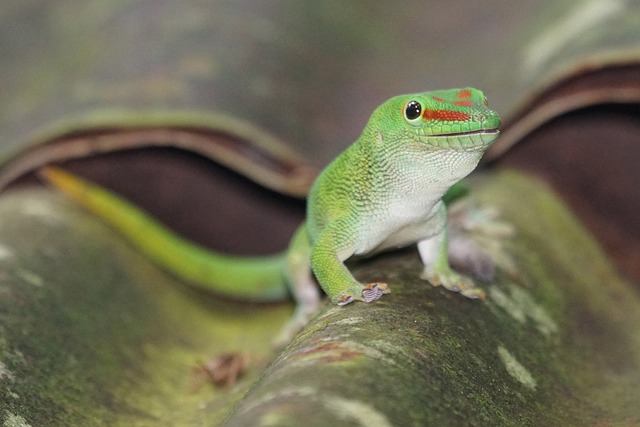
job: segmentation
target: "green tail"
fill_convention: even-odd
[[[177,235],[127,201],[102,188],[57,168],[48,167],[41,170],[41,175],[44,179],[114,227],[164,269],[176,276],[197,286],[234,299],[261,301],[276,301],[286,299],[289,294],[284,275],[285,254],[263,257],[238,257],[222,255],[191,243]]]

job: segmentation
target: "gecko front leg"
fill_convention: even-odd
[[[348,243],[350,239],[346,236],[349,226],[337,221],[329,226],[325,227],[314,242],[311,257],[311,266],[315,275],[324,291],[333,302],[339,305],[345,305],[356,300],[367,302],[371,302],[390,292],[386,283],[379,283],[375,282],[362,284],[355,279],[343,263],[354,254],[353,246]]]
[[[383,283],[371,283],[363,285],[356,281],[343,263],[345,254],[351,255],[344,247],[340,252],[335,244],[343,240],[331,240],[331,233],[323,233],[314,246],[311,243],[305,222],[296,232],[290,244],[287,255],[287,265],[285,271],[290,291],[296,303],[296,307],[294,315],[281,331],[275,342],[275,347],[282,347],[292,340],[296,333],[302,329],[316,313],[320,305],[321,295],[312,275],[312,265],[323,289],[334,303],[341,305],[345,305],[355,300],[370,302],[378,299],[383,295],[389,292],[387,285]]]
[[[447,227],[445,225],[440,232],[429,238],[421,241],[417,245],[424,267],[422,278],[427,280],[434,286],[442,286],[447,289],[452,291],[457,292],[468,298],[475,299],[484,299],[486,295],[484,291],[476,287],[472,279],[458,273],[451,269],[448,258],[448,246]]]

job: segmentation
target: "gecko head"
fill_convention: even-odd
[[[488,108],[487,99],[481,91],[471,88],[463,88],[428,92],[410,95],[403,95],[389,100],[390,108],[385,109],[385,114],[394,114],[396,127],[400,132],[402,141],[408,139],[419,143],[435,150],[442,149],[452,151],[475,152],[483,152],[497,139],[499,132],[500,119],[497,113]]]

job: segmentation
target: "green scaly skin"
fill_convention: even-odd
[[[355,280],[343,262],[353,256],[365,256],[389,249],[417,244],[424,266],[423,278],[470,298],[484,298],[484,293],[470,280],[449,268],[447,249],[446,209],[442,199],[449,188],[474,170],[484,152],[497,139],[500,120],[497,114],[488,108],[484,95],[476,89],[464,88],[404,95],[390,99],[375,110],[360,137],[321,173],[312,187],[308,202],[307,218],[294,235],[286,254],[265,258],[236,258],[210,252],[183,240],[129,204],[104,190],[55,168],[44,168],[43,177],[122,231],[156,261],[177,275],[206,288],[235,298],[259,300],[283,299],[287,293],[286,282],[297,303],[297,313],[278,341],[282,345],[305,323],[318,306],[321,297],[313,279],[314,274],[323,290],[334,303],[344,305],[356,300],[370,302],[389,292],[388,284],[381,283],[362,284]]]

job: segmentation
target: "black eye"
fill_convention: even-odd
[[[406,104],[405,111],[405,115],[408,120],[413,120],[421,116],[422,108],[419,102],[415,101],[411,101]]]

